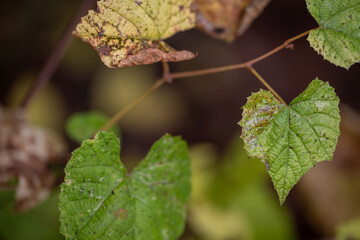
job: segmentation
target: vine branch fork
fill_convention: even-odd
[[[308,35],[312,30],[316,30],[318,28],[314,28],[300,34],[287,40],[277,47],[270,51],[256,58],[243,63],[218,67],[199,70],[181,72],[175,73],[171,73],[169,67],[168,63],[162,62],[163,70],[162,78],[159,79],[144,92],[126,107],[114,116],[101,128],[97,131],[105,131],[109,129],[113,126],[141,103],[156,90],[160,87],[165,83],[172,83],[173,79],[186,78],[200,76],[228,71],[237,69],[244,68],[248,69],[269,91],[271,91],[278,100],[287,106],[286,102],[279,95],[264,79],[253,67],[253,63],[254,64],[261,61],[278,52],[283,49],[288,49],[293,50],[294,46],[293,42],[303,37]]]

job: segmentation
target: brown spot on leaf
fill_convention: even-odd
[[[104,45],[102,44],[98,46],[96,50],[98,51],[99,55],[111,56],[110,55],[111,51],[111,47],[108,45]]]
[[[223,34],[225,31],[225,29],[220,27],[218,28],[214,28],[213,32],[214,30],[214,33],[219,34]]]
[[[98,33],[98,36],[101,37],[104,35],[104,30],[102,27],[101,29]]]
[[[126,209],[118,208],[120,209],[116,209],[114,212],[114,216],[115,220],[117,218],[123,219],[126,219],[128,215],[128,213]]]

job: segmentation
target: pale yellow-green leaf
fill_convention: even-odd
[[[170,37],[178,32],[193,28],[195,23],[195,14],[191,12],[190,5],[192,0],[99,0],[97,11],[90,10],[87,16],[83,17],[81,22],[76,28],[74,34],[95,48],[104,63],[109,67],[120,67],[144,64],[149,64],[160,61],[178,61],[187,60],[192,58],[196,55],[188,51],[176,51],[168,45],[162,40]]]

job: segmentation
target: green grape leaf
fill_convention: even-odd
[[[120,150],[119,141],[113,133],[107,132],[99,132],[93,140],[85,140],[79,149],[74,151],[71,159],[65,169],[65,181],[61,186],[61,190],[59,207],[60,211],[61,232],[68,239],[80,240],[115,239],[131,240],[138,239],[177,239],[184,229],[185,215],[185,206],[188,201],[190,193],[190,162],[186,143],[178,137],[172,137],[168,134],[164,136],[154,144],[145,159],[129,174],[119,158]]]
[[[108,116],[100,112],[94,111],[89,111],[87,112],[79,112],[74,114],[67,120],[65,129],[67,134],[70,138],[76,142],[80,143],[84,140],[92,137],[95,132],[99,129],[109,120]],[[114,133],[119,136],[119,130],[115,126],[109,130]]]
[[[330,85],[316,78],[311,83],[306,90],[297,97],[287,106],[277,100],[271,92],[263,90],[252,94],[243,108],[242,120],[239,123],[242,128],[242,133],[241,137],[245,144],[245,148],[251,157],[259,157],[266,165],[268,171],[280,200],[280,204],[283,204],[288,194],[292,188],[307,171],[320,161],[331,160],[335,149],[338,137],[340,133],[339,128],[340,118],[338,105],[339,99]]]
[[[192,59],[196,56],[188,51],[176,51],[162,40],[170,37],[178,32],[190,29],[195,26],[195,14],[190,10],[191,0],[99,0],[97,12],[90,10],[87,16],[83,17],[80,24],[78,24],[74,33],[79,38],[93,46],[106,66],[111,67],[120,67],[145,64],[149,64],[161,61],[180,61]]]
[[[360,62],[360,0],[306,0],[308,10],[318,23],[320,27],[316,30],[311,31],[308,38],[311,46],[328,61],[338,66],[348,69],[355,63]]]

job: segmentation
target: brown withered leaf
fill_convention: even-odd
[[[196,27],[204,31],[216,39],[220,39],[229,42],[233,41],[238,36],[242,35],[249,27],[253,21],[263,10],[271,0],[194,0],[196,11]]]
[[[65,148],[61,139],[54,133],[30,125],[27,121],[24,112],[19,110],[11,111],[4,110],[0,106],[0,188],[11,188],[13,182],[17,183],[15,187],[15,209],[19,211],[25,211],[35,206],[46,198],[55,182],[53,174],[48,170],[48,164],[52,159],[57,157],[64,152]]]
[[[191,0],[99,0],[97,12],[90,10],[88,15],[82,18],[81,22],[76,28],[74,34],[86,42],[93,46],[106,66],[112,68],[146,64],[162,61],[180,61],[192,59],[196,56],[188,51],[176,51],[168,45],[162,40],[172,36],[177,32],[192,29],[195,25],[195,15],[190,9]]]

